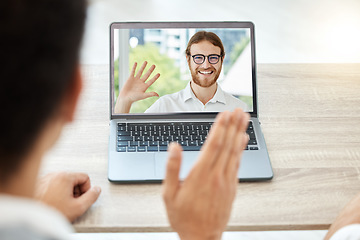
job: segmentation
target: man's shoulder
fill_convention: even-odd
[[[15,237],[25,234],[24,236],[30,236],[23,238],[16,238],[19,239],[65,239],[69,238],[69,233],[73,232],[72,226],[70,224],[62,214],[56,210],[42,203],[29,199],[0,194],[0,217],[0,239],[8,239],[1,237],[7,234],[12,237],[10,239],[16,239]]]

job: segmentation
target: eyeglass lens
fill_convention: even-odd
[[[198,55],[193,55],[193,61],[197,64],[201,64],[205,61],[205,57],[207,57],[210,64],[214,64],[218,63],[220,56],[221,55],[212,54],[207,56],[200,54],[196,54]]]

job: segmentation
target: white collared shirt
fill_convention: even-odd
[[[56,210],[44,204],[31,199],[12,196],[10,195],[0,194],[0,239],[7,239],[11,240],[16,239],[20,239],[57,240],[70,239],[70,235],[73,231],[72,226],[62,214]]]
[[[332,240],[360,240],[360,224],[352,224],[343,227],[335,232],[331,238],[329,239]]]
[[[192,90],[189,82],[186,87],[182,90],[178,92],[171,94],[165,95],[161,97],[152,105],[144,113],[155,113],[178,112],[213,112],[232,111],[236,108],[240,108],[247,112],[247,104],[228,93],[224,92],[218,84],[216,92],[212,99],[208,101],[205,105],[196,97]]]

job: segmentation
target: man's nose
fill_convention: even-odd
[[[211,65],[208,60],[208,58],[205,58],[205,60],[203,64],[202,65],[203,68],[207,68],[211,67]]]

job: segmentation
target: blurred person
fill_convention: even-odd
[[[38,176],[43,156],[57,140],[64,126],[73,120],[78,100],[82,87],[82,79],[79,62],[79,52],[84,26],[86,10],[86,2],[82,0],[5,0],[0,3],[1,28],[0,43],[2,51],[0,78],[0,107],[2,111],[0,122],[2,129],[0,136],[0,239],[68,239],[73,229],[70,223],[85,213],[98,198],[101,191],[99,187],[91,185],[89,176],[85,173],[51,173],[39,179]],[[238,181],[237,176],[242,150],[248,141],[245,132],[250,116],[237,108],[233,113],[225,112],[218,115],[198,160],[188,176],[183,182],[179,182],[179,172],[181,164],[181,147],[175,143],[170,146],[166,177],[164,181],[163,194],[170,224],[182,239],[220,239],[228,221]],[[202,185],[202,191],[198,191],[198,185]]]
[[[186,58],[192,78],[184,89],[175,93],[166,95],[161,97],[144,112],[147,113],[185,112],[219,112],[227,110],[232,111],[236,108],[240,108],[247,111],[247,104],[230,94],[223,91],[217,81],[221,72],[225,55],[225,51],[221,40],[214,32],[199,31],[192,36],[188,43],[186,50]],[[147,64],[145,61],[135,76],[137,63],[135,63],[131,72],[130,76],[120,91],[115,107],[115,113],[128,113],[132,105],[135,101],[155,96],[160,96],[155,92],[145,92],[161,75],[157,74],[149,80],[147,80],[156,67],[153,64],[146,73],[142,75]]]

